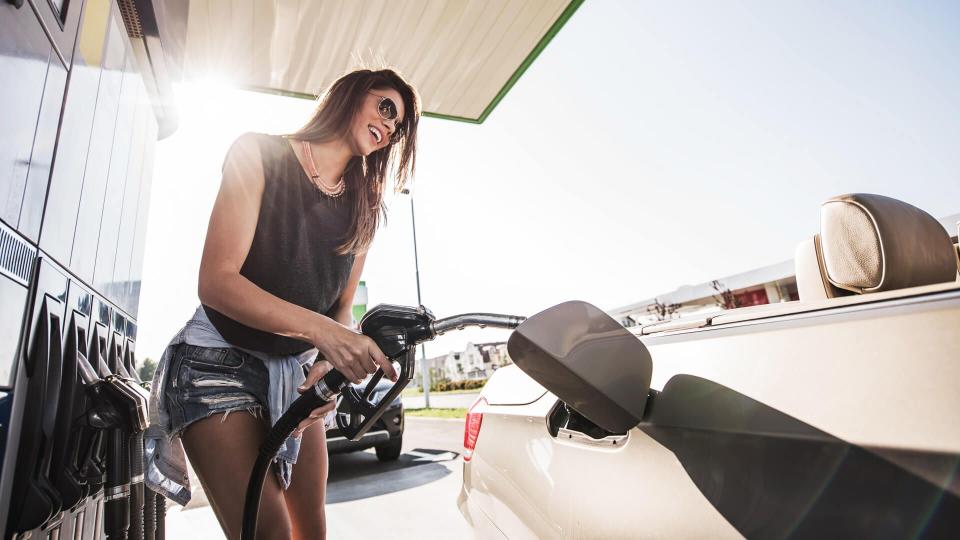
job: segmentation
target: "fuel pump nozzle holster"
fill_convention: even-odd
[[[149,425],[149,394],[126,369],[116,338],[109,352],[111,368],[98,351],[95,359],[96,368],[85,357],[79,356],[78,372],[90,399],[90,407],[86,415],[87,421],[90,426],[102,432],[103,453],[106,460],[104,473],[104,527],[107,539],[126,539],[132,523],[138,523],[134,536],[143,537],[142,515],[131,515],[130,497],[132,484],[142,483],[142,433]]]
[[[87,420],[92,427],[99,429],[115,428],[127,433],[143,432],[148,426],[148,421],[146,397],[143,392],[138,392],[136,387],[128,381],[112,374],[104,378],[97,380],[87,387],[87,391],[93,398],[93,403],[87,415]]]

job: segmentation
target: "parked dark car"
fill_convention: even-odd
[[[354,452],[374,447],[378,459],[383,462],[397,460],[401,453],[402,441],[404,426],[404,417],[402,401],[399,395],[368,432],[358,441],[352,441],[343,436],[336,427],[327,432],[327,447],[330,454]],[[383,380],[376,388],[370,400],[377,402],[381,396],[387,393],[393,384],[389,381]],[[346,409],[338,397],[338,414],[345,420],[347,416]]]

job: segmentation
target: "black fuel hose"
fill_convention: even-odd
[[[165,540],[165,526],[166,504],[166,498],[160,494],[151,492],[154,500],[155,508],[155,520],[156,526],[154,534],[154,540]]]
[[[119,428],[113,428],[107,432],[107,455],[108,463],[107,467],[104,499],[105,535],[108,540],[124,540],[128,539],[128,533],[130,520],[129,509],[130,472],[129,435]]]
[[[144,445],[142,432],[137,432],[130,436],[130,467],[131,471],[129,500],[130,512],[130,527],[128,536],[129,540],[145,540],[144,489]]]
[[[143,513],[144,531],[144,540],[156,540],[156,504],[153,491],[145,487],[144,490]]]
[[[318,384],[295,400],[273,426],[261,446],[248,483],[244,508],[241,540],[254,540],[256,535],[258,515],[263,485],[268,468],[284,442],[303,420],[307,418],[314,409],[324,406],[331,401],[347,382],[346,378],[337,370],[331,369]]]

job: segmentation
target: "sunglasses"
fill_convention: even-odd
[[[390,97],[382,96],[369,92],[373,95],[379,98],[378,109],[379,116],[385,120],[394,120],[394,131],[390,137],[390,142],[395,143],[403,137],[404,133],[403,127],[398,119],[399,113],[395,102]]]

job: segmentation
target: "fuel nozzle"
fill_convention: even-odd
[[[342,435],[351,440],[359,440],[380,417],[413,377],[415,365],[415,352],[416,346],[450,330],[460,330],[469,326],[513,329],[523,322],[524,317],[485,313],[470,313],[437,320],[428,309],[422,306],[416,308],[403,306],[383,304],[375,307],[366,314],[360,322],[361,332],[371,338],[388,358],[400,364],[399,380],[374,404],[370,399],[383,376],[383,370],[379,368],[363,388],[346,385],[341,390],[342,401],[347,412],[336,416],[337,423]]]
[[[331,370],[312,389],[295,400],[272,428],[261,446],[249,481],[244,508],[242,539],[251,540],[256,536],[257,514],[265,472],[284,440],[311,411],[341,396],[346,414],[337,414],[336,418],[341,434],[352,440],[357,440],[368,431],[413,377],[416,346],[448,331],[473,326],[512,329],[524,321],[524,317],[483,313],[465,314],[438,320],[427,308],[381,304],[370,310],[360,322],[361,332],[373,340],[386,356],[400,367],[398,380],[375,404],[370,399],[384,374],[382,368],[377,370],[363,387],[349,385],[347,379],[336,369]]]

